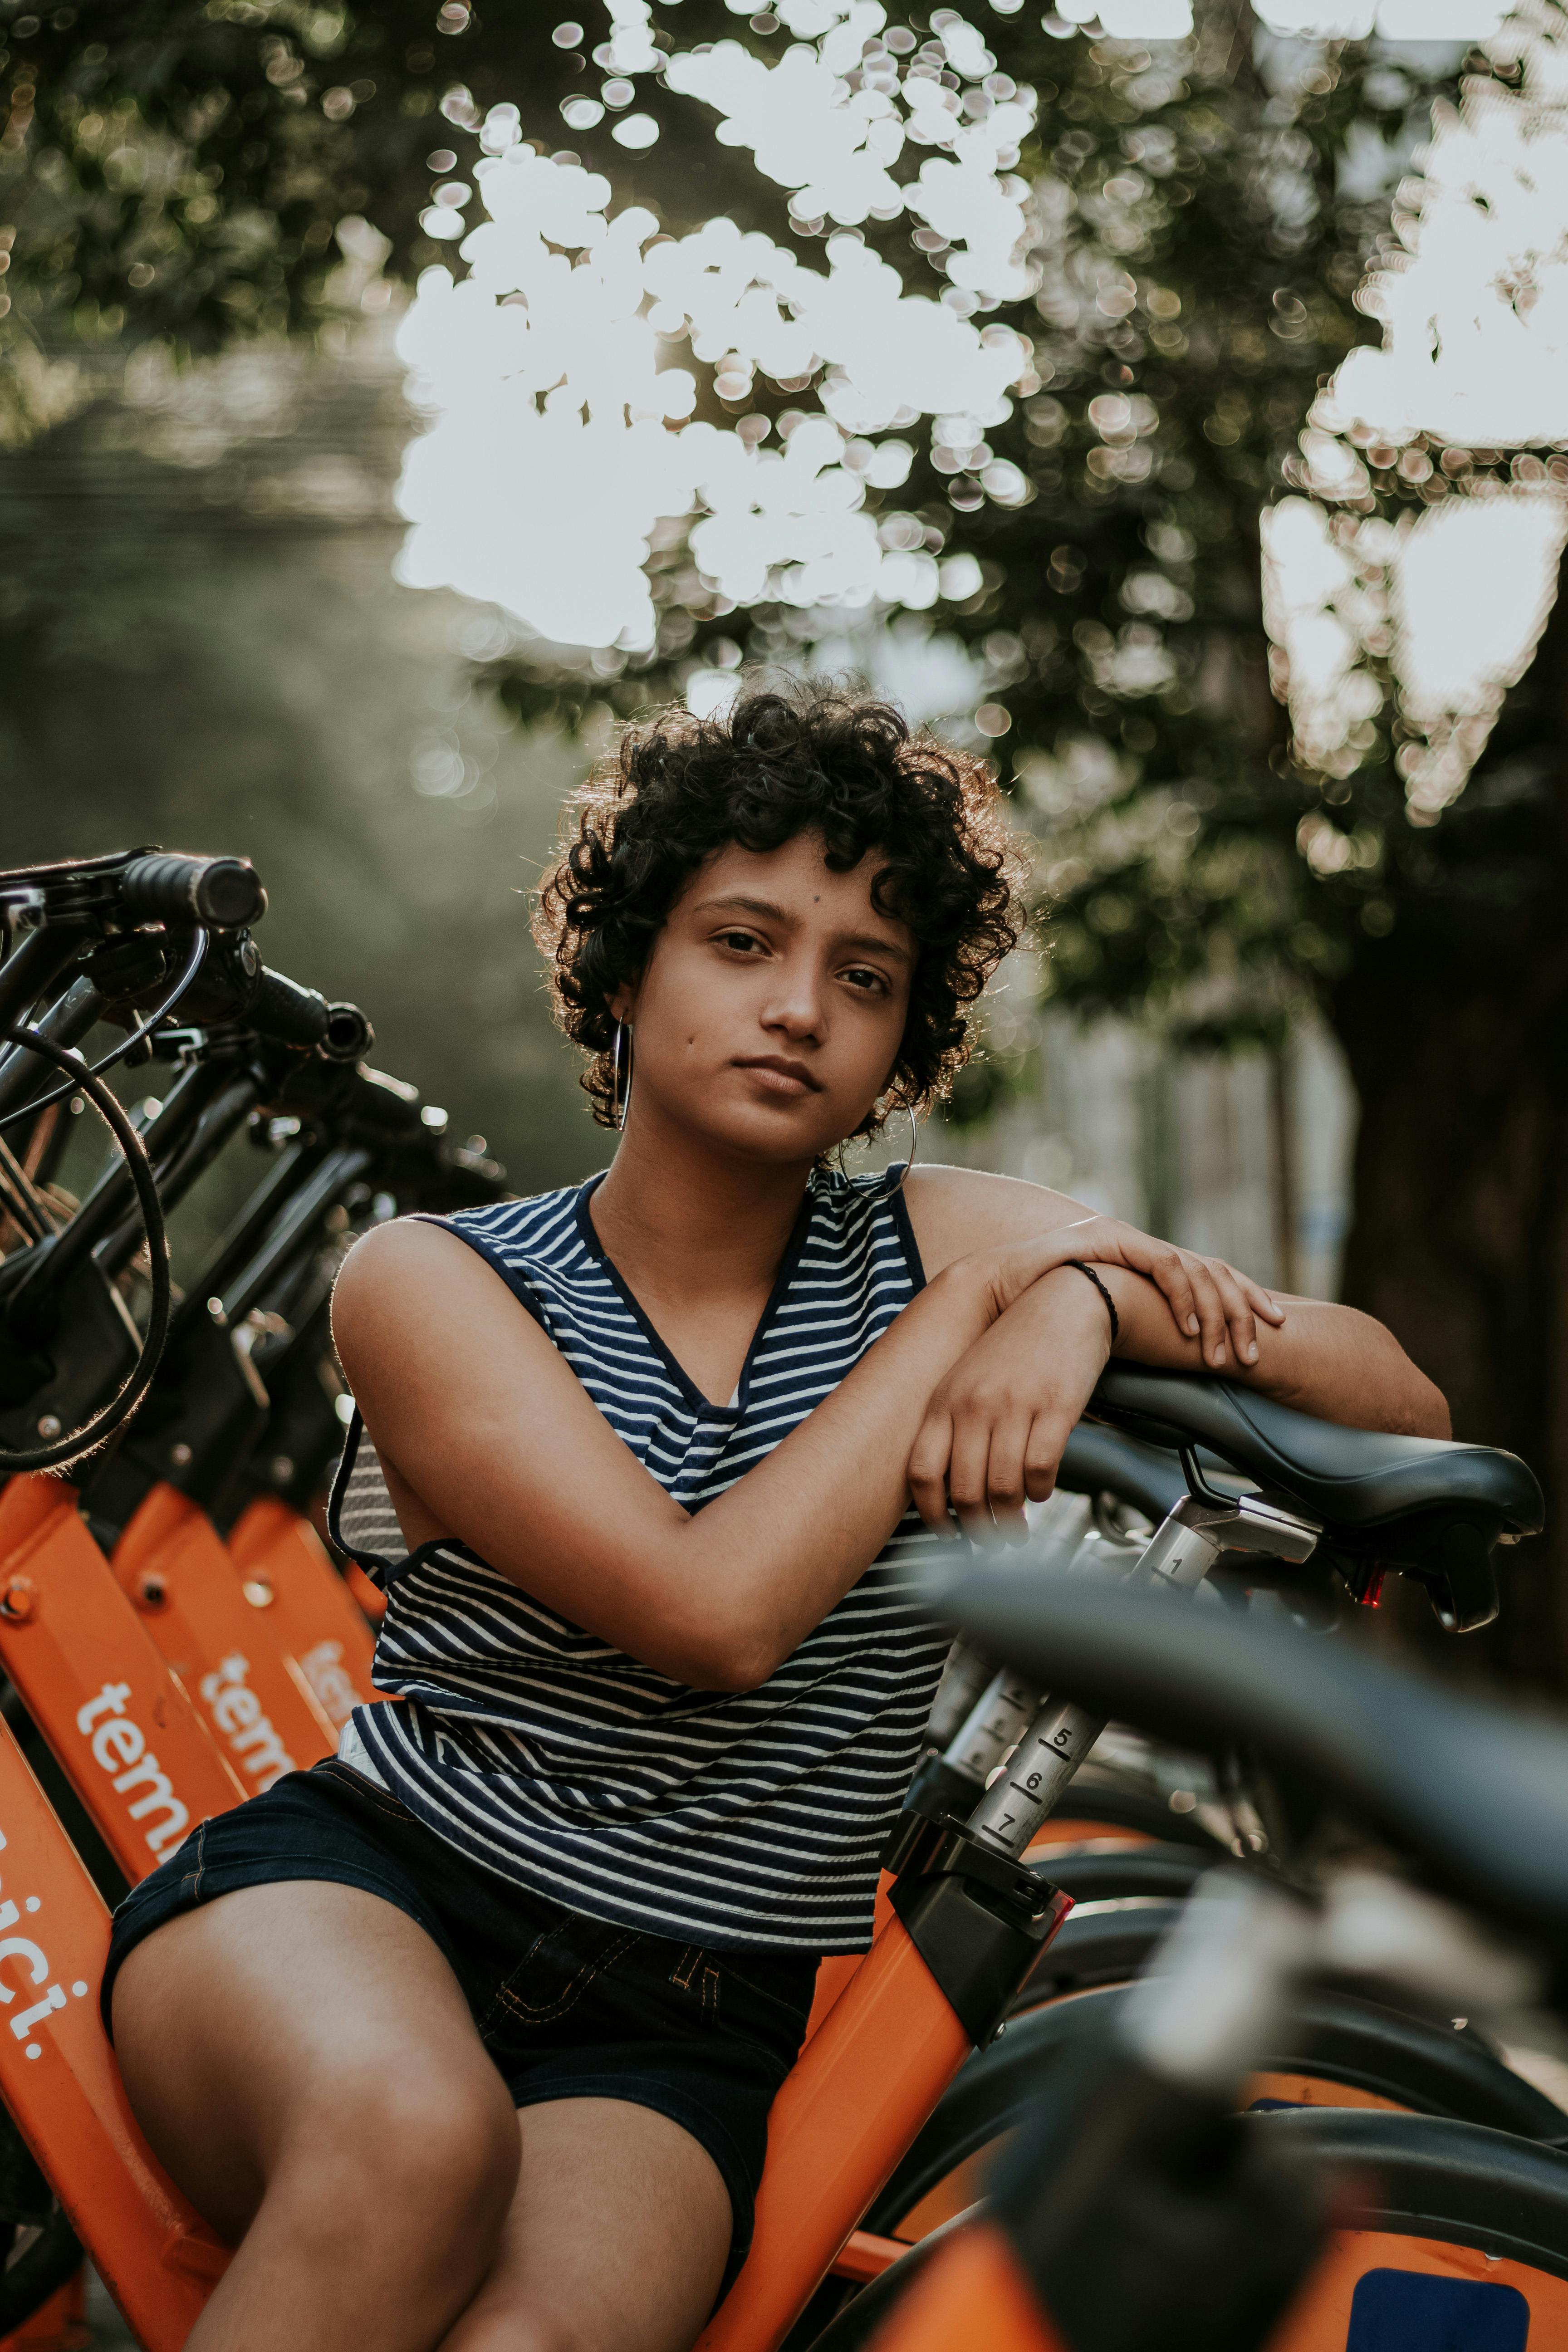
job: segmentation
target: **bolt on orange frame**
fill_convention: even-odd
[[[337,1732],[300,1664],[273,1639],[265,1612],[251,1605],[216,1530],[195,1504],[171,1486],[160,1485],[147,1496],[116,1545],[110,1566],[121,1587],[138,1611],[154,1643],[196,1701],[206,1724],[249,1793],[268,1787],[288,1771],[306,1767],[336,1750]]]

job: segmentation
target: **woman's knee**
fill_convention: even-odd
[[[516,2187],[521,2147],[514,2109],[500,2074],[483,2060],[469,2067],[447,2070],[393,2061],[374,2080],[326,2080],[306,2107],[292,2117],[268,2188],[294,2200],[329,2197],[335,2225],[385,2244],[405,2242],[430,2249],[437,2259],[445,2245],[498,2240]]]

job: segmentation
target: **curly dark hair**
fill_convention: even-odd
[[[593,1056],[582,1080],[600,1125],[612,1125],[611,998],[641,973],[655,938],[688,879],[710,856],[731,844],[770,852],[805,830],[822,834],[831,870],[849,871],[871,850],[884,859],[871,887],[878,909],[904,922],[919,946],[906,1025],[888,1089],[855,1133],[869,1136],[894,1108],[918,1109],[945,1091],[969,1052],[968,1012],[1019,936],[1022,863],[994,776],[981,761],[911,729],[890,704],[834,686],[746,682],[727,717],[700,720],[678,704],[626,731],[566,804],[561,856],[538,890],[533,935],[552,962],[554,1013],[565,1034]]]

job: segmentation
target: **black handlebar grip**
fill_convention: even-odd
[[[356,1006],[344,1003],[327,1003],[321,995],[269,968],[264,968],[247,1002],[243,1017],[258,1034],[289,1046],[316,1051],[328,1062],[352,1064],[359,1061],[374,1043],[374,1032],[366,1015]]]
[[[298,1049],[310,1050],[323,1046],[329,1033],[330,1011],[321,995],[269,969],[263,969],[242,1014],[245,1022],[260,1034]]]
[[[121,877],[121,901],[125,915],[132,921],[195,922],[209,928],[230,929],[254,922],[265,912],[268,898],[258,877],[247,860],[231,857],[202,857],[157,853],[130,861]]]
[[[325,1060],[355,1065],[373,1048],[374,1033],[368,1016],[353,1003],[338,1002],[327,1004],[327,1029],[318,1048]]]

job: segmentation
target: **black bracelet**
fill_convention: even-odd
[[[1120,1324],[1116,1306],[1107,1286],[1090,1265],[1081,1261],[1071,1260],[1064,1262],[1079,1271],[1089,1279],[1099,1293],[1107,1309],[1110,1318],[1112,1349],[1118,1344],[1120,1338]]]

